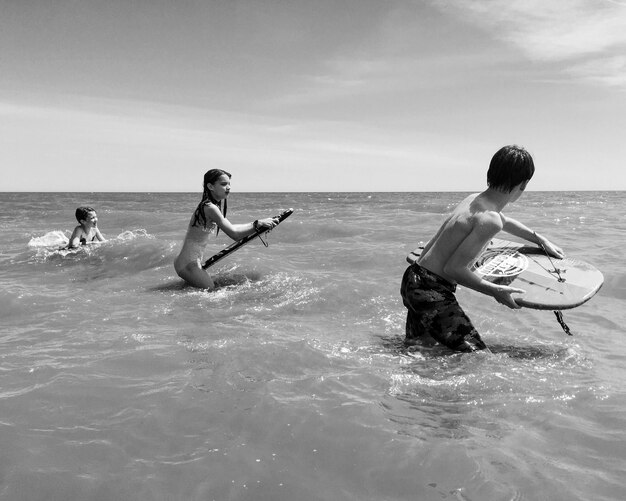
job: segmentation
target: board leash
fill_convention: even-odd
[[[563,329],[566,334],[570,336],[574,336],[570,329],[568,325],[565,322],[563,318],[563,314],[561,310],[556,310],[552,312],[554,313],[556,317],[558,322]]]
[[[272,231],[270,230],[266,231],[265,233],[268,235],[265,241],[262,237],[260,232],[258,235],[257,235],[259,239],[266,248],[270,247],[269,246],[269,240],[268,242],[269,233]]]
[[[538,241],[540,247],[548,258],[550,263],[554,269],[554,273],[558,276],[558,282],[566,282],[565,278],[562,277],[559,269],[555,265],[552,259],[543,243],[537,236],[536,232],[533,232]],[[567,335],[574,336],[570,329],[568,325],[565,323],[562,311],[556,310],[552,312],[555,314],[557,321]]]

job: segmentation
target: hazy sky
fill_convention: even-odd
[[[233,191],[466,191],[483,189],[489,159],[501,145],[515,143],[530,149],[537,168],[530,190],[626,189],[626,0],[118,0],[0,0],[0,191],[200,191],[204,172],[217,166],[233,173]]]

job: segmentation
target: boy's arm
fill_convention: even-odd
[[[80,226],[76,226],[72,234],[69,239],[67,246],[68,249],[74,248],[79,246],[80,242],[80,235],[82,230]]]
[[[483,279],[470,269],[486,245],[503,227],[499,215],[495,215],[484,216],[475,224],[473,229],[447,261],[443,271],[459,284],[495,298],[497,302],[515,309],[520,308],[511,296],[512,293],[525,293],[523,289],[494,284]]]
[[[564,253],[561,248],[553,244],[546,238],[529,229],[529,228],[520,222],[514,219],[501,214],[503,222],[503,231],[536,244],[543,248],[552,256],[558,258],[564,258]]]

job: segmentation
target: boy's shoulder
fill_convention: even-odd
[[[472,215],[472,231],[485,239],[490,239],[503,229],[504,225],[503,217],[501,213],[493,210],[486,210],[484,211],[478,211]]]
[[[499,211],[488,209],[482,210],[474,211],[471,216],[474,220],[478,222],[487,224],[492,223],[499,224],[503,224],[503,215]]]
[[[488,224],[503,225],[504,221],[503,216],[494,206],[494,204],[484,198],[477,195],[473,195],[467,199],[469,201],[468,208],[469,215],[473,221],[483,224]]]

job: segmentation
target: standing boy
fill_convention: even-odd
[[[563,258],[563,253],[561,249],[517,221],[502,214],[504,207],[520,197],[534,173],[534,163],[530,154],[523,148],[514,145],[501,148],[492,158],[487,175],[487,189],[481,193],[470,195],[457,206],[424,248],[418,260],[407,268],[402,280],[401,291],[404,304],[408,310],[406,325],[406,338],[408,342],[430,337],[450,348],[459,351],[471,351],[487,348],[467,316],[458,303],[455,296],[456,285],[459,284],[495,298],[497,302],[512,308],[521,308],[510,294],[525,292],[521,289],[491,283],[483,279],[471,269],[477,258],[497,233],[503,231],[542,246],[554,257]]]

